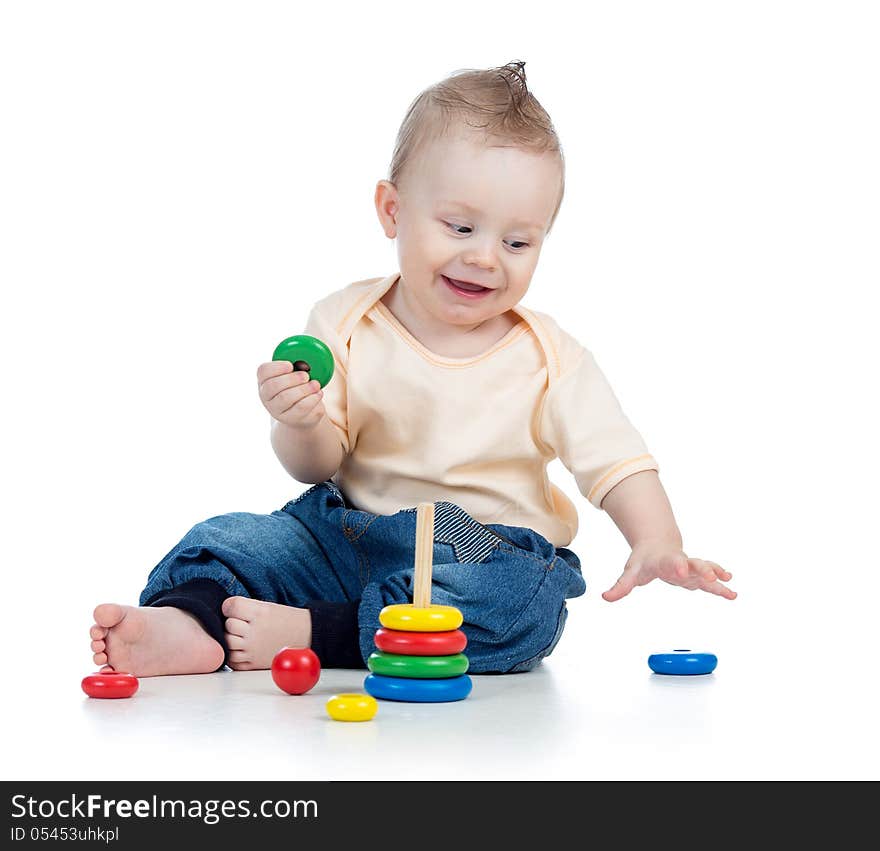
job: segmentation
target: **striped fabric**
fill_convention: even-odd
[[[501,537],[475,520],[462,507],[446,501],[437,501],[435,505],[434,530],[434,542],[452,545],[458,563],[482,563],[502,541]],[[327,487],[345,504],[346,500],[340,489],[333,482],[328,480],[322,484]],[[417,507],[403,509],[401,513],[417,513]],[[294,503],[303,498],[306,494],[302,494]],[[311,490],[320,486],[316,484]]]
[[[459,563],[482,563],[502,541],[493,532],[477,522],[460,507],[450,502],[440,501],[435,504],[435,518],[434,537],[436,542],[448,544],[452,546]]]

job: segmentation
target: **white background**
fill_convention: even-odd
[[[5,776],[78,776],[60,744],[53,761],[33,763],[34,745],[44,724],[66,728],[66,703],[91,665],[87,631],[96,602],[135,602],[149,570],[195,521],[226,511],[271,512],[305,488],[286,476],[268,445],[269,420],[257,397],[255,372],[280,339],[302,331],[312,301],[355,280],[392,273],[396,248],[380,231],[371,199],[376,181],[386,177],[398,125],[413,97],[454,70],[525,60],[529,87],[552,116],[567,160],[566,196],[524,304],[554,315],[591,349],[654,454],[690,554],[716,560],[734,573],[735,603],[654,583],[612,606],[598,596],[617,576],[629,552],[609,517],[591,508],[559,465],[553,478],[579,505],[582,527],[573,545],[582,557],[590,592],[570,605],[570,627],[547,666],[561,683],[624,647],[644,672],[644,656],[661,648],[698,645],[715,651],[735,684],[712,704],[727,734],[748,719],[749,736],[802,721],[804,763],[766,749],[722,748],[711,772],[701,763],[677,763],[674,776],[877,778],[877,408],[880,156],[878,16],[876,4],[848,2],[521,2],[336,4],[176,2],[5,2],[0,10],[0,280],[2,286],[4,689],[21,712],[4,748]],[[652,749],[646,735],[625,776],[662,776],[669,751]],[[21,671],[54,670],[42,694],[22,690]],[[578,778],[585,764],[561,759],[545,775]],[[610,745],[597,776],[620,776]],[[634,712],[630,727],[651,730],[652,717]],[[606,685],[598,684],[575,699],[598,702]]]

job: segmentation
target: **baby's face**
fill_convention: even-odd
[[[398,188],[386,182],[386,205],[380,204],[381,192],[377,193],[377,205],[387,236],[396,237],[400,269],[407,294],[436,320],[455,325],[471,325],[505,313],[520,301],[528,289],[561,189],[561,167],[557,154],[536,154],[512,147],[488,147],[474,136],[462,135],[453,139],[442,139],[430,144],[417,161],[408,165]]]

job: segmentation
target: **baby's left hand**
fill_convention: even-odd
[[[668,583],[692,590],[702,590],[732,600],[738,595],[721,583],[732,580],[732,574],[713,562],[689,557],[681,550],[673,546],[654,543],[647,543],[634,548],[622,574],[613,587],[601,595],[606,601],[614,602],[629,594],[634,587],[645,585],[654,579],[659,578]]]

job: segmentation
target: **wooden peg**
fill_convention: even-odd
[[[434,503],[419,503],[417,509],[413,598],[413,605],[422,608],[431,606],[431,595],[433,552],[434,524]]]

